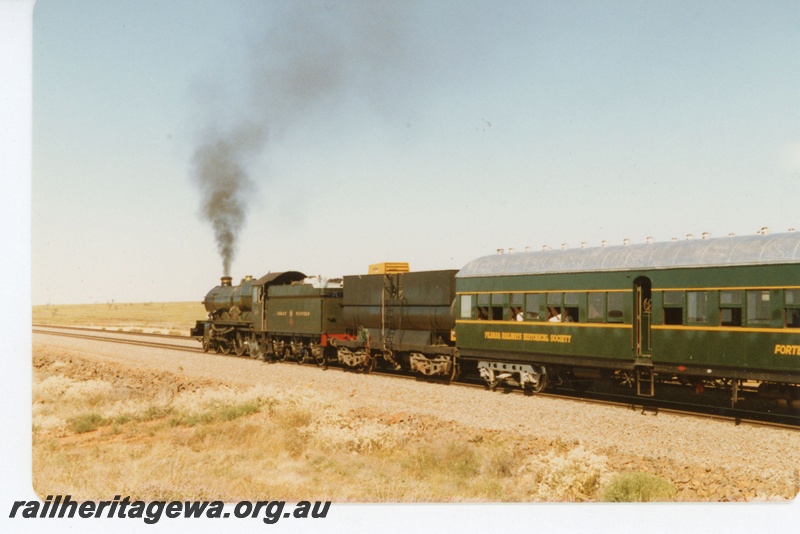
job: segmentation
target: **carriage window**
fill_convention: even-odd
[[[738,290],[731,291],[720,291],[720,305],[740,305],[742,302],[742,291]]]
[[[589,293],[588,298],[588,320],[591,322],[602,322],[605,320],[606,312],[606,297],[605,293],[598,292],[596,293]]]
[[[527,294],[525,296],[525,320],[532,320],[534,321],[541,320],[540,311],[540,300],[541,294],[537,293]]]
[[[461,295],[461,319],[472,319],[472,295]]]
[[[573,292],[564,294],[564,299],[563,320],[566,322],[579,322],[579,312],[580,294]]]
[[[720,308],[720,326],[742,326],[742,312],[741,308]]]
[[[523,293],[512,293],[510,296],[510,315],[509,319],[513,321],[522,321],[524,317],[523,313],[524,297]]]
[[[681,291],[665,291],[663,295],[663,309],[664,325],[679,325],[683,324],[683,307],[684,293]]]
[[[546,297],[547,307],[547,320],[550,322],[559,322],[562,320],[561,313],[561,308],[563,301],[563,293],[548,293]]]
[[[719,320],[721,326],[743,326],[742,313],[743,291],[737,290],[720,291],[719,298],[720,303]]]
[[[707,320],[707,295],[705,291],[689,291],[687,294],[687,323],[705,323]]]
[[[619,292],[609,292],[607,295],[607,322],[623,322],[624,316],[623,308],[624,294]]]
[[[791,328],[800,328],[800,289],[787,289],[785,292],[785,326]]]
[[[503,310],[507,300],[507,295],[503,294],[492,294],[491,297],[491,320],[499,321],[503,319]]]
[[[482,320],[489,320],[489,299],[490,295],[485,293],[477,294],[477,319]]]
[[[748,325],[768,325],[770,321],[770,292],[766,290],[755,290],[751,291],[747,291],[747,321]]]

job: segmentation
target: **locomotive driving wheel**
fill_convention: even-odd
[[[241,333],[237,332],[234,339],[233,344],[233,350],[237,356],[243,356],[246,350],[246,344],[244,340],[241,335]]]
[[[309,350],[305,347],[302,347],[299,352],[297,358],[297,364],[300,365],[306,362]]]
[[[277,353],[277,359],[282,362],[284,362],[289,358],[291,357],[291,351],[289,347],[284,347],[283,350],[279,350]]]
[[[249,343],[249,354],[251,358],[258,359],[262,359],[264,356],[264,347],[262,343],[257,337],[253,336]]]
[[[325,363],[324,354],[323,348],[318,345],[314,344],[311,348],[311,356],[315,364],[322,367]]]
[[[229,340],[225,339],[226,340],[220,340],[218,343],[218,348],[220,353],[227,355],[231,353],[231,343]]]

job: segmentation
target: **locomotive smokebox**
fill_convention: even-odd
[[[221,282],[220,285],[212,289],[206,296],[204,303],[207,312],[211,312],[221,316],[222,313],[230,313],[237,316],[242,313],[251,311],[252,299],[252,285],[253,281],[252,276],[245,277],[238,286],[232,286],[232,277],[225,276],[220,278]]]

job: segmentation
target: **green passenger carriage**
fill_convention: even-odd
[[[638,395],[654,396],[657,383],[671,381],[691,384],[699,391],[709,385],[723,385],[732,391],[734,405],[744,388],[757,388],[760,394],[797,403],[800,393],[800,232],[565,250],[553,250],[488,256],[470,262],[457,274],[456,335],[460,361],[472,363],[491,387],[505,382],[539,392],[548,383],[571,382],[577,386],[589,379],[613,376],[634,386]]]

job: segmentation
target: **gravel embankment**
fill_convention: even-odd
[[[478,389],[435,384],[375,375],[364,375],[293,364],[268,364],[247,358],[178,352],[94,341],[33,334],[34,348],[63,351],[88,363],[117,366],[122,374],[127,368],[137,373],[173,374],[179,388],[212,382],[240,386],[263,384],[305,387],[333,392],[344,407],[386,414],[409,413],[429,416],[479,430],[498,431],[538,440],[547,439],[582,447],[607,458],[612,469],[646,471],[668,479],[678,488],[678,498],[685,500],[761,500],[794,498],[800,484],[800,430],[779,429],[661,413],[657,415],[565,399],[492,393]]]

